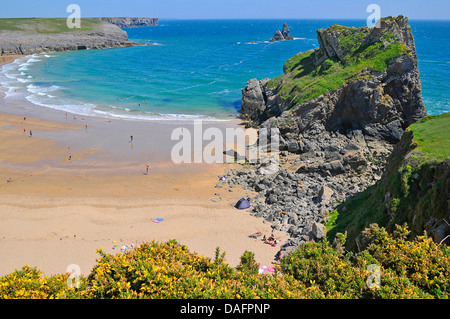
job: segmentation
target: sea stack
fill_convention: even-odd
[[[282,31],[278,30],[275,33],[273,37],[269,42],[281,41],[286,40],[293,40],[294,38],[290,35],[289,34],[290,31],[288,26],[287,23],[284,23]]]

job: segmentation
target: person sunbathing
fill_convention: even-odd
[[[271,245],[274,245],[275,243],[275,239],[272,233],[270,237],[269,235],[269,238],[266,238],[265,234],[263,238],[264,243]]]

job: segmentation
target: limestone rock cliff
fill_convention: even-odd
[[[96,18],[91,18],[92,20],[96,20],[103,21],[116,25],[121,28],[143,27],[146,26],[157,26],[160,19],[156,18],[152,18],[132,17],[98,17]]]
[[[317,36],[320,47],[298,54],[287,61],[283,67],[284,74],[272,79],[250,79],[242,92],[241,118],[247,121],[249,127],[268,128],[267,141],[272,136],[278,137],[280,151],[296,157],[290,172],[281,171],[273,174],[269,186],[260,184],[259,180],[237,178],[236,183],[241,184],[259,193],[255,200],[264,202],[254,207],[255,214],[275,223],[275,228],[288,231],[296,244],[315,238],[311,228],[314,223],[326,223],[327,215],[334,211],[338,202],[343,202],[372,186],[380,179],[395,144],[399,142],[406,128],[427,115],[421,94],[421,83],[413,37],[406,18],[401,16],[383,18],[379,29],[366,27],[353,28],[336,25],[317,31]],[[299,182],[306,187],[297,190]],[[279,210],[287,213],[280,215]]]
[[[256,85],[254,80],[250,80],[242,92],[242,102],[241,115],[243,119],[249,120],[251,125],[258,126],[273,116],[289,127],[283,130],[296,134],[306,132],[312,124],[321,125],[324,130],[344,133],[349,130],[361,130],[365,135],[393,142],[397,142],[405,128],[426,115],[426,110],[422,100],[420,77],[413,37],[406,18],[401,17],[393,18],[389,17],[382,20],[381,29],[364,27],[356,29],[334,25],[325,30],[318,30],[317,35],[320,47],[297,55],[286,62],[284,69],[285,74],[269,81],[265,80]]]
[[[0,30],[0,56],[15,55],[25,55],[44,52],[93,49],[121,47],[134,46],[139,44],[129,40],[126,32],[117,26],[104,21],[89,21],[89,19],[82,19],[81,29],[71,29],[67,28],[66,19],[23,19],[26,20],[21,26],[17,22],[12,29],[4,30]]]
[[[354,250],[364,249],[364,238],[361,234],[365,225],[376,223],[390,231],[394,230],[396,224],[408,223],[411,238],[424,235],[424,231],[437,243],[450,244],[450,200],[450,113],[445,113],[438,116],[429,116],[407,128],[401,138],[400,142],[396,144],[390,156],[385,170],[380,180],[372,187],[338,206],[337,210],[338,216],[333,223],[330,236],[334,236],[338,232],[347,232],[347,248]]]

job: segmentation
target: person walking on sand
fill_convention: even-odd
[[[29,134],[29,136],[32,137],[32,131],[30,129]]]
[[[133,135],[130,136],[130,141],[133,142]]]
[[[146,174],[149,175],[149,165],[147,165],[146,168]]]

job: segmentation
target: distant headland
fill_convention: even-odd
[[[116,18],[81,18],[81,28],[68,28],[66,18],[14,18],[0,19],[0,56],[17,55],[25,55],[45,52],[109,48],[124,47],[142,45],[151,45],[151,43],[137,43],[129,40],[126,32],[120,28],[125,28],[158,25],[158,18],[134,18],[128,17]]]
[[[132,17],[97,17],[95,18],[90,18],[93,20],[104,21],[118,26],[121,28],[141,27],[150,26],[157,26],[160,19],[156,18],[152,18]]]

